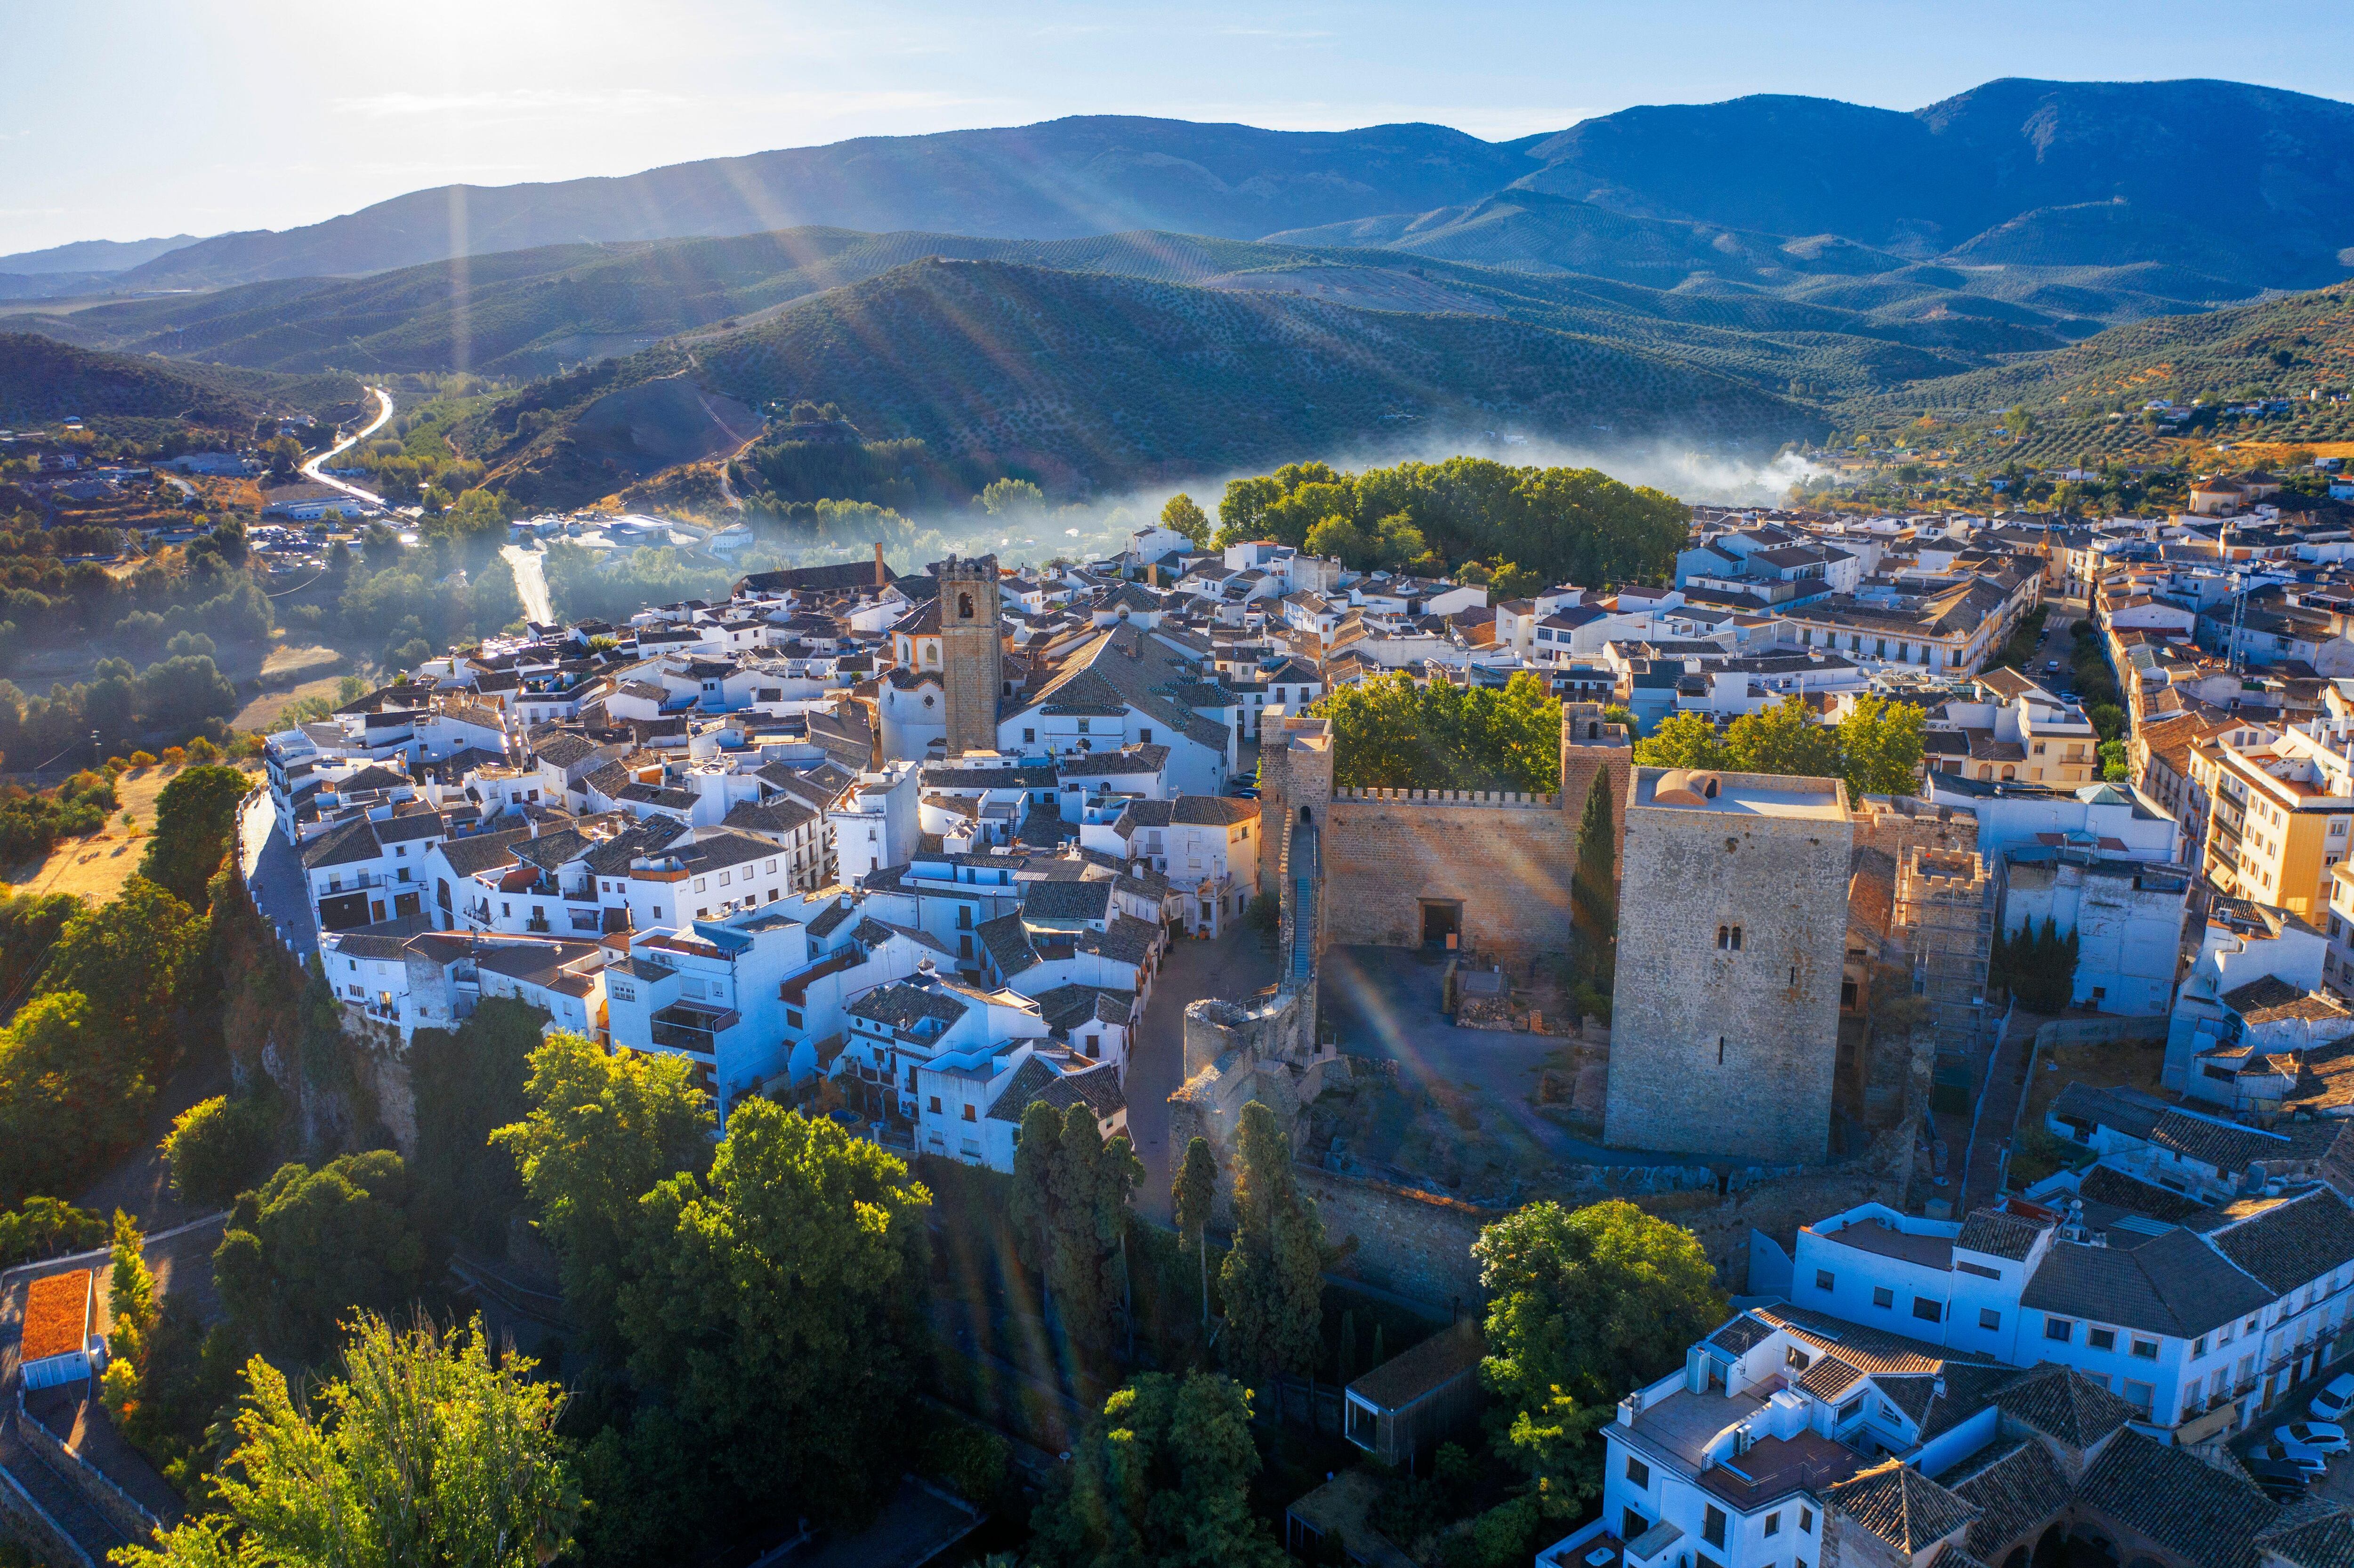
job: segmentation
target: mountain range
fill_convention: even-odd
[[[1075,117],[1023,127],[860,140],[672,165],[623,177],[421,190],[301,228],[225,234],[167,249],[113,271],[111,287],[131,291],[378,272],[419,263],[555,245],[735,235],[807,226],[1046,240],[1151,228],[1219,238],[1411,245],[1457,259],[1564,268],[1539,238],[1568,221],[1605,251],[1628,236],[1688,251],[1686,275],[1704,275],[1718,240],[1774,254],[1797,239],[1819,257],[1853,246],[1859,270],[1942,257],[1957,264],[2107,267],[2161,260],[2207,276],[2229,296],[2322,284],[2342,274],[2354,237],[2354,105],[2235,82],[2068,83],[2006,78],[1909,113],[1783,94],[1625,110],[1553,132],[1495,143],[1422,123],[1313,133],[1135,117]],[[1478,215],[1499,196],[1547,214],[1529,242],[1475,258],[1446,247],[1497,235]],[[0,256],[0,274],[49,270]]]
[[[458,433],[520,499],[582,501],[738,445],[753,411],[802,400],[841,407],[881,466],[902,440],[960,475],[1006,471],[1083,491],[1441,434],[1540,435],[1598,449],[1637,435],[1766,448],[1849,420],[2013,397],[2099,418],[2160,380],[2175,392],[2338,382],[2344,334],[2334,284],[2354,263],[2354,106],[2229,82],[2084,83],[1998,80],[1911,114],[1787,95],[1631,110],[1507,143],[1422,124],[1309,133],[1116,116],[851,143],[674,165],[618,179],[421,191],[297,230],[72,247],[0,260],[25,286],[0,322],[88,351],[72,400],[107,413],[101,371],[114,366],[145,408],[158,360],[239,371],[246,397],[301,377],[474,371],[521,383]]]

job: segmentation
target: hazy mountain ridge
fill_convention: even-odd
[[[97,422],[111,419],[161,420],[222,429],[243,427],[262,412],[319,410],[343,401],[357,407],[361,390],[355,379],[345,376],[281,376],[253,371],[95,352],[28,333],[0,333],[0,426],[29,424],[75,416]]]
[[[1671,237],[1658,225],[1699,225],[1780,242],[1792,271],[1823,271],[1836,241],[1914,261],[1995,244],[2015,264],[2115,266],[2158,259],[2151,247],[2168,239],[2232,290],[2312,287],[2343,274],[2338,254],[2354,245],[2354,105],[2233,82],[2066,83],[2006,78],[1909,113],[1789,95],[1756,95],[1713,104],[1641,106],[1519,140],[1491,143],[1440,126],[1405,124],[1315,133],[1122,116],[1074,117],[1022,127],[883,137],[683,164],[615,178],[419,191],[297,229],[223,235],[176,247],[118,275],[119,289],[210,287],[276,277],[372,273],[468,253],[822,227],[1044,240],[1148,228],[1239,239],[1354,224],[1345,242],[1389,244],[1473,220],[1469,211],[1496,197],[1563,198],[1632,221],[1613,227],[1590,215],[1578,271],[1650,265],[1712,235]],[[2263,246],[2206,246],[2184,230],[2215,228],[2219,217],[2264,232]],[[1535,253],[1458,259],[1560,265],[1560,223],[1529,236]]]
[[[533,503],[558,503],[609,492],[661,466],[662,452],[584,450],[580,417],[631,385],[653,385],[689,368],[706,389],[751,406],[801,398],[834,403],[871,440],[919,439],[942,460],[979,460],[1033,475],[1062,493],[1229,469],[1417,434],[1500,429],[1594,440],[1660,435],[1743,439],[1765,449],[1819,428],[1812,412],[1736,379],[1638,349],[1493,316],[1367,312],[1301,296],[1227,291],[996,261],[921,260],[785,307],[772,322],[692,346],[674,342],[621,365],[525,391],[461,430],[468,450],[493,463],[493,480]]]

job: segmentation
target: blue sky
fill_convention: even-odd
[[[1498,139],[1553,128],[1641,102],[1706,101],[1757,91],[1805,93],[1908,110],[2006,74],[2087,80],[2212,76],[2345,97],[2343,61],[2354,54],[2354,5],[2297,0],[2256,5],[2170,0],[1882,0],[1873,4],[1768,5],[1753,0],[1654,0],[1628,3],[1075,4],[1048,0],[999,7],[873,0],[854,5],[506,0],[409,0],[398,6],[267,0],[81,0],[8,7],[11,88],[0,104],[0,254],[83,238],[298,226],[429,185],[561,179],[856,136],[1019,123],[1070,113],[1126,112],[1318,130],[1419,119]]]

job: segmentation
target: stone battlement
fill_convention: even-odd
[[[1407,803],[1453,807],[1554,810],[1560,805],[1559,796],[1507,791],[1479,791],[1342,788],[1334,789],[1331,797],[1334,803],[1355,802]]]

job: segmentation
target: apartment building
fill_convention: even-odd
[[[2201,868],[2219,890],[2284,909],[2312,922],[2327,919],[2332,871],[2347,858],[2354,814],[2354,765],[2348,758],[2354,743],[2354,721],[2319,717],[2275,730],[2231,732],[2191,748],[2192,780],[2211,800]]]

